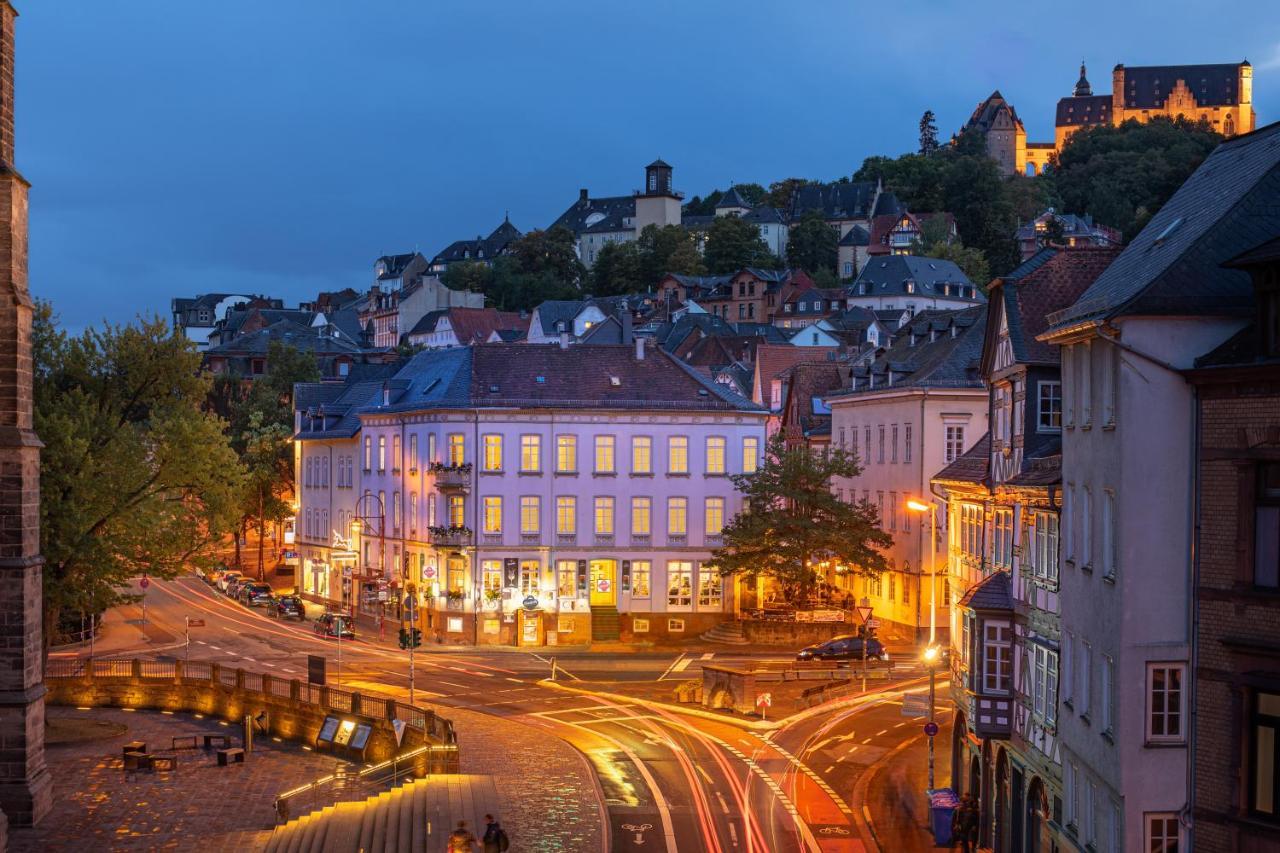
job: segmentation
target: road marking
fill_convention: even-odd
[[[906,721],[904,721],[898,723],[894,725],[894,728],[898,728],[903,726],[906,725]]]
[[[220,651],[222,650],[221,648],[216,646],[210,645],[210,648],[214,650]]]
[[[267,667],[273,668],[277,665],[267,662],[263,661],[265,662],[261,662],[261,665]]]
[[[524,684],[524,682],[520,679],[509,677],[508,676],[507,681],[519,684]]]
[[[860,743],[863,745],[865,745],[869,743],[873,739],[869,737],[867,738]]]
[[[257,663],[257,661],[252,658],[245,656],[241,658],[241,659],[247,662],[253,663]]]
[[[731,814],[727,803],[722,793],[717,790],[716,796],[725,815]]]
[[[736,828],[734,824],[730,822],[729,826],[729,830],[732,842],[735,847],[738,846],[738,841]]]
[[[711,660],[714,656],[715,653],[711,652],[703,654],[699,660]]]
[[[714,785],[714,782],[704,769],[699,765],[694,764],[694,767],[699,773],[704,778],[708,785]],[[672,745],[672,748],[679,748]]]
[[[835,765],[834,764],[829,766],[828,766],[824,772],[825,773],[829,773],[834,769]]]
[[[196,642],[201,645],[206,645],[208,644],[204,641],[198,640]]]
[[[468,689],[466,686],[442,680],[441,679],[438,683],[464,690]]]
[[[875,737],[879,737],[884,735],[888,733],[888,729],[882,729],[882,730],[878,732],[875,736]]]
[[[656,680],[659,681],[663,680],[668,674],[670,674],[677,664],[684,660],[685,655],[682,654],[674,660],[671,664]]]
[[[297,671],[290,668],[282,667],[282,672],[291,673],[293,673]]]

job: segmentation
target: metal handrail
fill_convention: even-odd
[[[340,793],[340,789],[353,777],[359,783],[357,793],[363,793],[365,788],[386,786],[390,789],[398,786],[401,781],[401,775],[409,771],[413,760],[432,752],[456,750],[456,746],[422,745],[385,761],[361,769],[351,778],[337,771],[279,794],[273,803],[278,824],[287,822],[294,811],[290,805],[306,796],[310,810],[314,811],[319,800],[323,799],[326,805],[342,801],[341,797],[329,796],[318,798],[321,792],[328,791],[332,794]]]

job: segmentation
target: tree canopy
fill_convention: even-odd
[[[589,275],[590,291],[593,296],[620,295],[647,292],[668,272],[699,275],[705,272],[705,265],[691,234],[681,226],[669,225],[661,227],[651,224],[644,228],[636,241],[606,244],[598,254]]]
[[[722,531],[723,546],[713,552],[711,561],[723,575],[765,576],[774,580],[791,602],[810,597],[821,578],[819,563],[834,563],[862,576],[873,576],[889,568],[882,550],[892,545],[892,537],[880,529],[877,509],[868,502],[846,503],[832,491],[832,478],[857,476],[861,470],[855,455],[836,447],[820,453],[804,446],[788,448],[779,434],[768,443],[763,463],[755,473],[733,476],[734,485],[745,495],[747,509],[735,517]]]
[[[835,273],[838,257],[838,233],[828,225],[820,211],[811,210],[790,228],[786,252],[789,265],[803,270],[812,275],[824,271]]]
[[[236,526],[244,480],[243,469],[225,431],[227,424],[204,406],[211,386],[193,344],[158,319],[85,331],[73,337],[60,330],[49,304],[38,304],[33,323],[34,423],[44,447],[41,456],[41,540],[46,624],[53,633],[64,616],[91,614],[132,599],[126,588],[131,579],[142,573],[170,579],[190,565],[212,564],[216,543]]]
[[[736,216],[720,216],[708,228],[703,257],[707,270],[713,274],[729,273],[748,266],[769,269],[780,268],[781,260],[771,253],[756,226]]]
[[[926,110],[921,117],[919,125],[919,154],[926,156],[934,154],[939,149],[935,116],[932,110]]]

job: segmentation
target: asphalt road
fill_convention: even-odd
[[[415,655],[415,700],[448,715],[448,708],[464,708],[536,726],[571,743],[593,763],[603,793],[615,851],[830,851],[863,851],[850,797],[860,773],[917,731],[921,721],[901,717],[901,689],[822,706],[767,734],[748,731],[729,722],[674,713],[652,704],[556,689],[539,683],[550,674],[549,654],[437,647],[420,649]],[[197,578],[189,577],[170,582],[153,582],[147,592],[147,620],[182,641],[184,617],[203,618],[206,626],[191,630],[190,657],[305,679],[308,654],[326,654],[330,684],[408,698],[408,653],[358,639],[341,643],[315,635],[310,623],[282,622],[231,601]],[[657,679],[686,657],[660,652],[613,655],[580,651],[555,651],[563,683],[571,688],[577,679]],[[714,661],[781,659],[786,655],[744,655],[715,652]],[[703,659],[701,653],[682,668],[681,676],[693,676]],[[179,657],[186,651],[180,646],[161,653]]]

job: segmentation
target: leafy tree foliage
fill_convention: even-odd
[[[926,110],[920,119],[919,128],[919,154],[926,156],[934,154],[938,149],[937,128],[934,113],[930,110]]]
[[[813,210],[808,212],[790,229],[787,247],[787,258],[789,265],[802,269],[811,274],[815,274],[821,271],[835,272],[838,258],[838,234],[827,223],[819,211]]]
[[[770,183],[767,195],[763,198],[763,204],[785,211],[790,209],[795,191],[801,187],[815,184],[819,182],[813,180],[793,177]]]
[[[779,434],[768,445],[763,463],[756,473],[733,476],[735,486],[745,495],[749,510],[739,514],[723,529],[723,546],[714,552],[711,560],[723,575],[765,576],[775,580],[790,601],[799,601],[811,595],[821,578],[815,564],[828,561],[843,565],[859,575],[870,576],[887,570],[887,561],[881,550],[892,545],[892,537],[880,529],[877,509],[867,502],[845,503],[832,490],[832,477],[855,477],[861,470],[855,455],[836,447],[820,454],[805,447],[788,448]]]
[[[1126,240],[1132,239],[1223,138],[1206,123],[1157,117],[1146,123],[1130,120],[1119,126],[1101,125],[1077,131],[1070,138],[1044,177],[1059,198],[1064,212],[1092,215],[1096,221],[1120,229]]]
[[[911,248],[912,254],[952,261],[963,271],[970,281],[984,290],[990,279],[990,269],[984,254],[979,250],[965,247],[961,240],[952,237],[946,217],[936,216],[923,221],[920,239],[914,242]]]
[[[535,275],[549,274],[563,284],[576,287],[582,283],[585,275],[585,268],[577,256],[575,236],[568,228],[556,227],[549,230],[534,229],[510,244],[509,249],[518,264],[520,273]]]
[[[480,262],[467,262],[452,264],[440,278],[446,285],[456,289],[465,288],[483,293],[491,304],[499,310],[508,311],[530,310],[547,299],[579,299],[581,292],[577,285],[564,282],[551,272],[524,273],[517,258],[502,256],[494,259],[491,266]]]
[[[643,253],[635,241],[623,243],[608,243],[599,252],[590,273],[590,293],[595,296],[609,296],[640,292],[646,289],[647,280],[645,275]]]
[[[37,305],[33,331],[35,429],[45,445],[41,455],[41,545],[43,558],[45,624],[53,629],[65,614],[94,614],[132,598],[125,590],[129,580],[142,573],[170,579],[191,565],[211,565],[217,542],[235,527],[244,480],[243,469],[225,433],[225,422],[204,407],[212,383],[200,370],[200,357],[186,337],[174,335],[160,319],[87,331],[73,338],[60,330],[48,303]]]
[[[597,256],[589,275],[590,291],[595,296],[620,295],[647,292],[668,272],[695,275],[702,274],[705,270],[702,257],[690,233],[682,227],[673,225],[663,226],[649,225],[644,228],[636,241],[624,243],[611,243],[604,246]]]
[[[746,266],[773,269],[780,267],[780,260],[772,254],[755,226],[735,216],[723,216],[717,218],[708,229],[703,258],[707,268],[712,274],[733,272]]]

